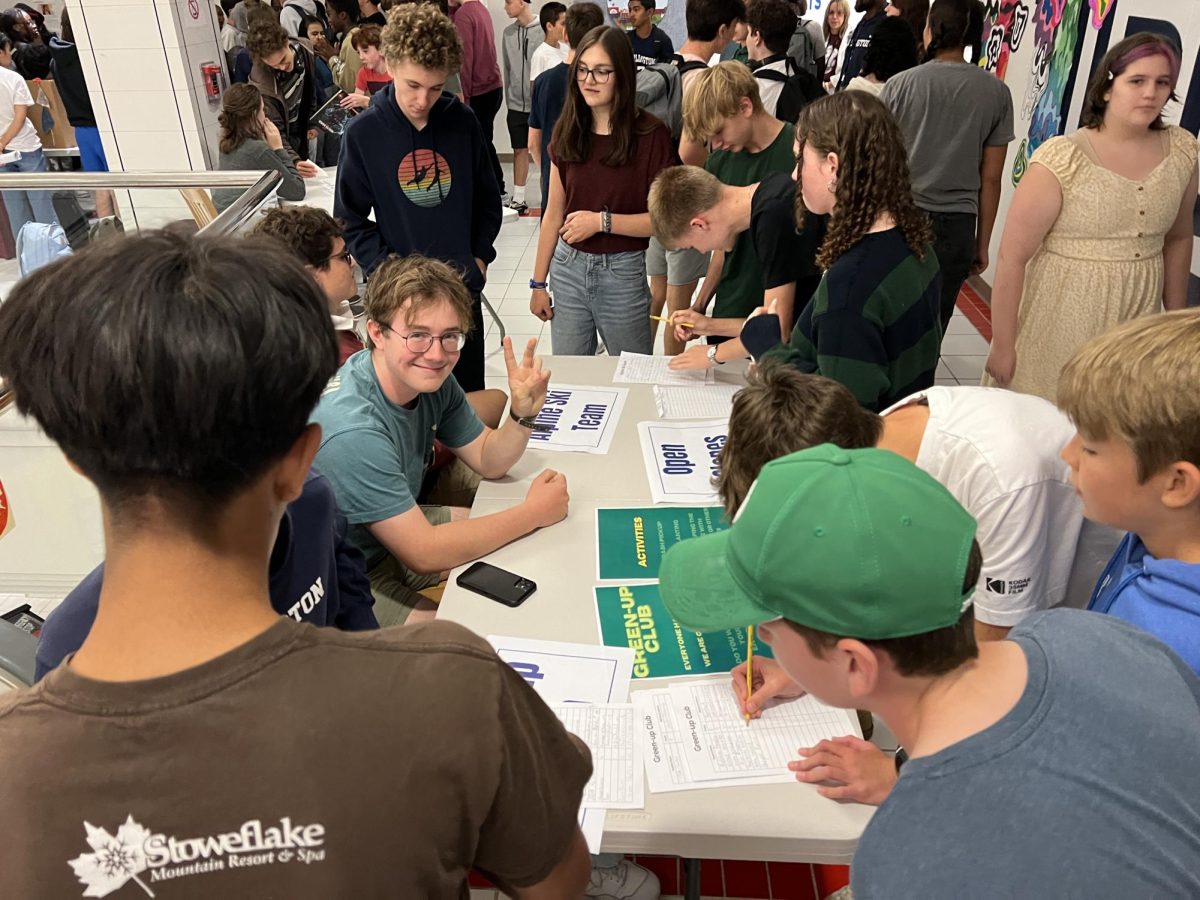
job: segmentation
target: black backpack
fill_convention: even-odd
[[[826,91],[818,78],[804,70],[796,68],[793,60],[789,57],[786,64],[786,74],[775,69],[758,68],[753,73],[756,78],[783,83],[783,87],[778,99],[774,116],[781,121],[794,124],[797,120],[801,111],[810,103],[826,95]]]

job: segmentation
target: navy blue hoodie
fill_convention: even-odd
[[[467,287],[476,294],[484,288],[484,279],[475,262],[476,257],[490,264],[495,258],[494,242],[502,220],[501,197],[484,138],[475,114],[447,92],[432,107],[425,129],[417,130],[398,107],[393,84],[376,93],[369,108],[349,122],[343,137],[336,184],[334,214],[345,222],[344,236],[349,249],[365,271],[370,272],[390,253],[409,255],[415,253],[446,261],[462,271]],[[374,209],[375,222],[368,217]]]
[[[347,520],[337,509],[331,485],[325,477],[311,470],[301,495],[286,508],[271,555],[269,570],[269,593],[273,608],[282,615],[321,626],[333,626],[346,631],[378,629],[363,557],[346,538]],[[104,570],[103,563],[88,575],[46,619],[36,654],[34,677],[38,680],[61,663],[67,655],[79,649],[89,633],[96,617]]]

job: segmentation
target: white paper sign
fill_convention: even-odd
[[[624,388],[551,384],[543,407],[536,420],[539,425],[547,426],[550,430],[532,432],[529,442],[529,448],[552,451],[603,454],[607,453],[615,433],[628,390]]]
[[[625,702],[628,696],[635,651],[627,647],[611,647],[498,636],[489,636],[488,640],[501,658],[523,677],[548,704],[579,703],[605,704]]]
[[[711,504],[717,501],[717,491],[711,480],[719,473],[718,457],[727,440],[728,420],[711,420],[703,422],[676,424],[656,422],[641,422],[638,426],[651,494],[655,503],[680,503]]]

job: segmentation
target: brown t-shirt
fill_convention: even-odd
[[[646,213],[649,188],[660,171],[678,162],[669,130],[655,119],[656,125],[648,133],[636,135],[636,141],[629,164],[621,167],[607,166],[602,161],[611,150],[611,136],[592,134],[589,159],[579,163],[564,162],[551,150],[551,160],[558,168],[565,195],[564,215],[580,210],[599,212],[607,207],[613,215],[633,215]],[[596,254],[647,250],[649,239],[601,233],[572,246],[581,251]]]
[[[111,896],[116,900],[202,898],[466,898],[466,872],[474,866],[507,886],[527,886],[543,880],[566,855],[574,834],[581,795],[591,771],[589,754],[519,676],[480,639],[458,625],[439,622],[375,632],[345,633],[282,619],[265,633],[215,661],[164,678],[132,683],[96,682],[61,666],[33,688],[0,697],[0,809],[7,827],[0,845],[0,898]]]

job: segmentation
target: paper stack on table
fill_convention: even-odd
[[[667,386],[655,385],[653,390],[659,418],[676,419],[729,417],[734,396],[741,390],[741,385],[721,383],[699,387]]]
[[[644,804],[644,778],[642,772],[640,740],[636,732],[633,708],[627,701],[634,654],[632,649],[494,636],[487,637],[501,659],[510,665],[552,708],[569,731],[582,739],[592,752],[594,773],[581,804],[579,823],[591,853],[600,853],[607,808],[641,808]]]
[[[650,791],[655,793],[750,784],[785,783],[796,780],[786,765],[797,757],[797,747],[814,745],[821,740],[846,735],[862,736],[853,712],[829,707],[809,696],[770,705],[759,718],[746,722],[732,693],[730,679],[671,683],[667,689],[634,692],[633,701],[644,744],[643,754]]]
[[[643,384],[688,386],[711,385],[716,381],[713,369],[676,371],[669,368],[670,357],[664,356],[639,354],[623,351],[619,359],[613,378],[613,384]]]

